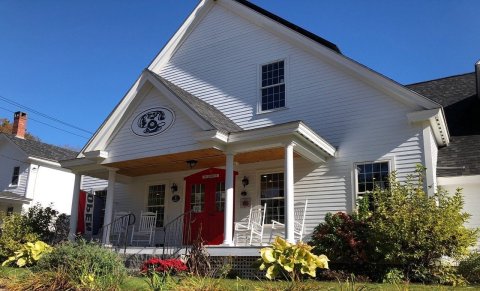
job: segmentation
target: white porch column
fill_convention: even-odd
[[[116,174],[117,169],[109,169],[108,184],[106,201],[105,210],[104,220],[103,224],[104,226],[108,225],[108,227],[104,227],[103,230],[103,234],[102,243],[105,244],[110,244],[109,237],[110,239],[110,224],[112,221],[113,209],[114,193]]]
[[[76,173],[75,175],[73,192],[72,199],[71,207],[70,222],[70,228],[68,238],[71,242],[75,239],[78,220],[78,207],[80,190],[82,178],[82,175]]]
[[[222,244],[232,246],[233,244],[233,227],[234,199],[233,195],[234,191],[233,187],[234,183],[234,169],[233,171],[234,153],[227,153],[226,156],[225,186],[225,200],[224,223],[224,240]]]
[[[285,209],[285,239],[291,243],[295,243],[294,230],[294,176],[293,155],[293,151],[294,143],[290,143],[285,146],[284,171],[284,187]]]

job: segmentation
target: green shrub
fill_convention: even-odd
[[[9,257],[7,260],[2,263],[2,266],[7,266],[14,262],[15,262],[18,267],[27,267],[32,266],[44,255],[52,251],[52,247],[45,243],[41,241],[37,241],[34,243],[28,242],[23,245],[21,249],[16,251],[14,256]]]
[[[480,253],[475,252],[471,254],[466,258],[461,261],[460,262],[458,266],[458,273],[464,277],[469,283],[474,284],[480,284]]]
[[[396,179],[395,173],[391,175],[389,182],[389,189],[381,189],[377,188],[359,201],[358,212],[352,215],[329,215],[325,223],[320,224],[313,233],[311,242],[315,249],[323,251],[332,259],[334,266],[336,262],[343,263],[351,256],[351,265],[355,265],[364,264],[361,269],[368,270],[375,279],[382,280],[389,269],[396,268],[401,270],[407,280],[427,282],[440,282],[445,283],[459,281],[446,267],[439,268],[437,263],[444,257],[449,257],[455,259],[461,258],[475,242],[477,237],[477,231],[464,227],[470,215],[463,212],[463,199],[459,190],[451,196],[444,189],[439,189],[435,195],[428,196],[424,189],[424,168],[420,166],[414,175],[409,176],[403,184]],[[341,253],[346,252],[348,257]]]
[[[33,242],[39,240],[39,236],[33,232],[31,228],[26,222],[25,218],[21,214],[15,213],[7,216],[3,213],[0,213],[0,221],[2,221],[1,227],[0,242],[0,261],[4,261],[11,256],[17,251],[22,248],[22,245],[28,242]]]
[[[101,289],[101,290],[118,288],[126,276],[126,269],[120,257],[115,253],[96,244],[81,241],[76,243],[67,242],[59,245],[49,254],[42,257],[37,264],[37,270],[42,271],[46,271],[65,272],[69,277],[70,282],[74,285],[82,288],[95,289]]]
[[[261,263],[260,270],[264,270],[267,269],[266,276],[269,279],[274,279],[280,274],[287,274],[292,281],[298,281],[303,273],[312,277],[316,277],[316,268],[328,269],[328,258],[324,255],[317,256],[311,253],[312,247],[302,242],[297,242],[296,244],[292,244],[277,236],[271,247],[261,249]]]

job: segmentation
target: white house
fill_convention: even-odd
[[[193,213],[195,223],[190,223],[192,235],[201,232],[208,244],[233,246],[233,223],[249,215],[250,206],[267,204],[264,240],[269,238],[272,219],[285,223],[287,240],[294,241],[294,204],[308,200],[305,223],[305,236],[309,235],[327,212],[352,211],[358,197],[376,185],[386,187],[385,178],[394,169],[402,180],[420,164],[427,166],[427,187],[432,194],[436,185],[437,148],[449,145],[449,134],[442,106],[343,55],[336,45],[244,0],[203,0],[136,81],[75,159],[61,163],[77,174],[72,215],[75,211],[81,175],[103,178],[108,177],[108,190],[104,224],[110,224],[114,213],[127,210],[139,217],[142,211],[157,211],[157,231],[185,212]],[[185,233],[179,233],[179,239],[188,242]],[[73,230],[77,221],[71,219]]]
[[[74,177],[70,170],[61,167],[59,160],[73,158],[78,154],[74,151],[33,140],[25,139],[27,116],[25,112],[16,112],[14,116],[13,133],[0,133],[0,211],[9,213],[14,212],[20,212],[22,208],[27,208],[39,202],[44,208],[52,203],[54,208],[61,213],[70,214],[73,189]]]

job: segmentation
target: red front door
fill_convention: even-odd
[[[225,190],[225,171],[221,169],[211,168],[185,178],[186,182],[186,187],[185,212],[191,211],[190,221],[184,219],[184,242],[190,244],[199,236],[209,245],[217,245],[222,243],[224,239],[224,222]],[[188,235],[188,227],[190,227],[190,235]]]

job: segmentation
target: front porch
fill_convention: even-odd
[[[219,131],[204,131],[195,138],[203,148],[196,150],[179,152],[135,159],[119,159],[105,151],[98,150],[85,153],[85,157],[63,163],[76,172],[75,192],[72,204],[71,237],[75,235],[78,220],[78,199],[81,175],[88,175],[108,180],[102,236],[103,244],[112,245],[111,229],[117,213],[124,212],[133,213],[139,218],[144,211],[156,213],[156,224],[154,230],[154,238],[142,247],[135,247],[129,237],[125,238],[128,252],[140,252],[155,253],[166,248],[190,245],[193,238],[200,236],[204,239],[212,256],[237,255],[248,253],[257,256],[260,247],[269,243],[272,221],[276,220],[284,224],[284,232],[276,233],[292,243],[296,241],[295,233],[294,202],[305,201],[307,197],[295,197],[295,181],[294,170],[297,164],[304,168],[315,169],[335,154],[336,149],[301,122],[291,122],[284,124],[239,132],[226,135]],[[234,242],[234,222],[247,218],[251,208],[257,205],[267,205],[265,217],[265,231],[258,241],[249,246],[245,241]],[[192,220],[184,221],[177,218],[188,213],[192,216]],[[171,224],[175,224],[175,230],[168,229]],[[187,228],[189,234],[185,235]]]

